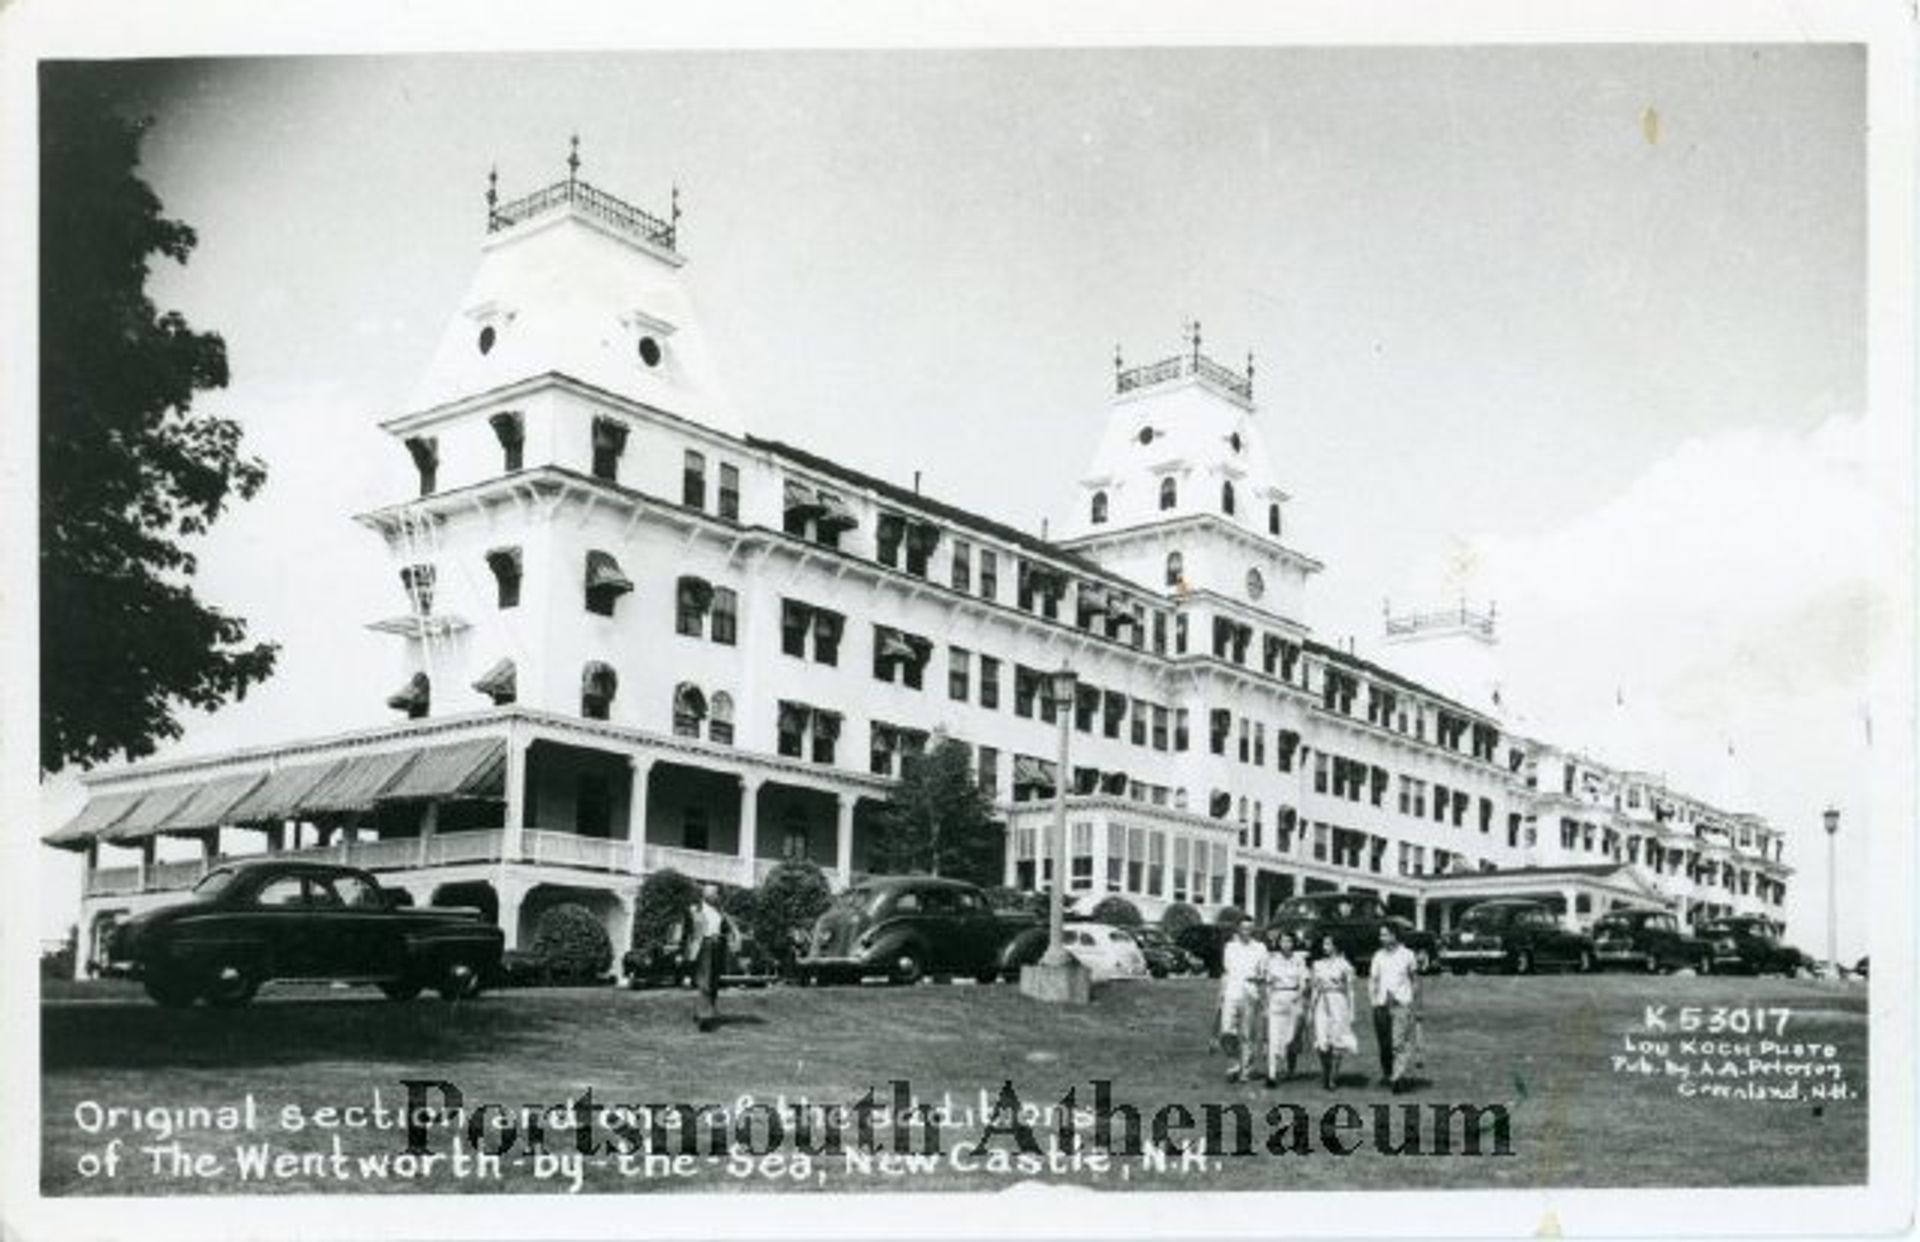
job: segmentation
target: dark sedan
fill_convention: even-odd
[[[1615,910],[1597,919],[1593,928],[1596,958],[1601,968],[1620,967],[1655,973],[1665,970],[1689,968],[1703,974],[1710,972],[1712,963],[1711,951],[1704,942],[1684,932],[1674,915],[1665,910]]]
[[[1781,942],[1779,925],[1761,916],[1734,916],[1709,921],[1700,925],[1696,934],[1711,948],[1712,969],[1720,972],[1759,975],[1772,973],[1790,976],[1811,967],[1811,960],[1799,950]]]
[[[139,978],[152,998],[165,1006],[186,1005],[201,997],[216,1005],[244,1005],[267,981],[308,980],[374,984],[396,1001],[409,999],[431,986],[448,999],[473,995],[499,970],[504,934],[471,910],[408,907],[367,873],[348,867],[314,862],[264,861],[219,867],[205,875],[184,901],[135,915],[116,928],[109,944],[108,973]]]
[[[1474,905],[1461,916],[1458,926],[1442,938],[1439,957],[1443,966],[1456,975],[1472,970],[1501,970],[1523,975],[1548,966],[1591,972],[1598,963],[1593,940],[1583,933],[1567,928],[1558,915],[1540,902],[1521,900],[1493,900]]]
[[[1358,972],[1365,972],[1380,944],[1379,934],[1382,926],[1392,926],[1399,941],[1412,951],[1421,971],[1431,970],[1438,945],[1434,935],[1415,928],[1410,921],[1388,913],[1378,898],[1368,895],[1334,892],[1302,895],[1287,899],[1276,909],[1262,936],[1269,942],[1280,931],[1291,931],[1313,957],[1319,957],[1322,939],[1331,936]]]
[[[980,887],[962,881],[925,876],[901,876],[871,880],[844,891],[816,922],[807,953],[797,963],[803,980],[809,982],[883,975],[894,983],[909,984],[929,975],[971,977],[987,983],[1016,972],[1021,964],[1037,960],[1045,946],[1048,930],[1030,915],[993,910]]]

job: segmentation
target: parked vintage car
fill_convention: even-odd
[[[1068,953],[1087,968],[1092,982],[1149,977],[1150,972],[1146,958],[1139,945],[1127,930],[1096,922],[1068,923],[1063,929],[1063,942]]]
[[[1502,899],[1478,903],[1463,913],[1457,926],[1442,938],[1439,954],[1442,965],[1456,975],[1472,970],[1499,969],[1522,975],[1553,966],[1590,972],[1598,962],[1592,937],[1564,926],[1560,916],[1539,901]]]
[[[631,949],[622,956],[621,968],[627,987],[637,990],[652,987],[692,987],[692,964],[684,960],[677,942],[645,949]],[[721,977],[723,987],[765,987],[776,979],[778,974],[775,962],[759,949],[751,934],[741,931],[738,949],[729,953]]]
[[[1146,925],[1127,929],[1140,947],[1152,977],[1159,978],[1205,972],[1204,963],[1195,955],[1180,947],[1158,926]]]
[[[1176,945],[1200,963],[1200,970],[1212,977],[1219,977],[1222,972],[1223,945],[1233,936],[1233,928],[1216,923],[1196,923],[1181,929],[1174,937]]]
[[[1623,967],[1651,973],[1675,969],[1690,968],[1701,974],[1710,973],[1713,955],[1706,943],[1683,931],[1674,914],[1663,910],[1636,909],[1612,911],[1600,917],[1592,927],[1596,961],[1601,968]]]
[[[1762,916],[1749,915],[1724,917],[1701,923],[1697,935],[1711,947],[1712,969],[1725,973],[1794,975],[1812,966],[1811,959],[1799,950],[1780,942],[1778,925]]]
[[[1438,942],[1434,934],[1415,928],[1410,921],[1388,913],[1377,897],[1340,892],[1299,895],[1282,902],[1261,934],[1269,941],[1282,930],[1292,932],[1312,956],[1318,957],[1322,939],[1331,935],[1358,972],[1364,973],[1380,946],[1379,935],[1381,925],[1392,924],[1400,940],[1413,952],[1422,973],[1432,969]]]
[[[1019,911],[994,911],[980,888],[964,881],[926,876],[875,878],[843,891],[815,924],[809,947],[797,965],[805,982],[884,975],[895,983],[912,983],[925,976],[965,976],[989,982],[1015,973],[1023,962],[1036,960],[1045,947],[1047,928],[1036,916]]]
[[[396,1001],[410,999],[429,986],[448,999],[473,996],[497,975],[502,954],[504,934],[473,910],[406,906],[365,871],[319,862],[263,861],[220,866],[203,877],[185,900],[133,916],[116,928],[109,943],[107,973],[139,978],[150,996],[164,1006],[187,1005],[200,998],[222,1007],[247,1003],[264,983],[311,979],[375,985]]]

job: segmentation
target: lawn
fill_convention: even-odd
[[[918,1099],[970,1109],[1009,1078],[1025,1104],[1051,1104],[1073,1087],[1080,1107],[1092,1106],[1092,1079],[1111,1080],[1113,1100],[1137,1107],[1148,1125],[1163,1106],[1248,1105],[1256,1154],[1191,1162],[1118,1159],[1105,1169],[1024,1170],[942,1159],[907,1174],[829,1156],[772,1171],[703,1158],[637,1176],[604,1159],[581,1166],[584,1190],[999,1190],[1028,1175],[1103,1188],[1274,1189],[1795,1185],[1862,1183],[1866,1159],[1866,988],[1813,981],[1578,976],[1431,979],[1427,999],[1428,1062],[1416,1092],[1397,1098],[1378,1085],[1370,1030],[1334,1096],[1306,1076],[1275,1089],[1227,1083],[1207,1035],[1213,985],[1197,980],[1108,985],[1086,1009],[1043,1008],[1007,986],[852,987],[726,993],[727,1025],[705,1036],[694,1032],[690,994],[589,989],[500,992],[454,1006],[426,999],[394,1005],[369,992],[268,992],[246,1010],[163,1010],[110,985],[65,987],[43,1004],[43,1189],[50,1194],[566,1190],[569,1173],[543,1177],[513,1148],[498,1178],[456,1174],[445,1157],[420,1177],[376,1176],[353,1161],[405,1149],[401,1128],[282,1129],[287,1108],[309,1122],[322,1108],[402,1102],[404,1078],[452,1081],[469,1105],[560,1104],[590,1087],[601,1104],[775,1102],[776,1096],[852,1104],[871,1086],[884,1104],[896,1079],[910,1083]],[[1611,1061],[1650,1006],[1700,1005],[1703,1022],[1731,1007],[1785,1009],[1784,1042],[1834,1046],[1787,1053],[1843,1081],[1842,1098],[1785,1100],[1681,1096],[1673,1078],[1625,1071]],[[1405,1128],[1400,1106],[1503,1105],[1509,1112],[1511,1154],[1387,1155],[1367,1144],[1348,1156],[1324,1149],[1322,1111],[1335,1102],[1356,1105],[1363,1120],[1391,1101],[1396,1135]],[[149,1114],[106,1121],[101,1110],[237,1106],[252,1095],[252,1130],[189,1129],[163,1144]],[[1279,1103],[1302,1105],[1310,1119],[1310,1154],[1267,1153],[1266,1110]],[[347,1160],[298,1164],[243,1181],[236,1150],[331,1154],[335,1139]],[[1666,1059],[1695,1065],[1761,1056],[1756,1033],[1712,1037],[1750,1045],[1740,1056],[1693,1056],[1670,1031]],[[964,1115],[942,1131],[943,1150],[972,1149],[982,1120]],[[112,1137],[124,1140],[112,1178],[97,1169],[100,1153]],[[451,1132],[432,1131],[432,1151],[452,1152]],[[571,1151],[570,1130],[548,1140],[553,1151]],[[1733,1078],[1715,1088],[1746,1087],[1762,1079]]]

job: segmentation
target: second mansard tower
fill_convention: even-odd
[[[1090,556],[1115,572],[1183,599],[1199,592],[1220,602],[1276,616],[1304,631],[1305,583],[1321,564],[1286,545],[1286,492],[1279,486],[1257,415],[1251,357],[1244,372],[1220,364],[1203,352],[1199,324],[1192,324],[1171,357],[1127,368],[1116,353],[1115,385],[1104,432],[1062,530],[1064,545]]]

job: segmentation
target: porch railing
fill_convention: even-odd
[[[502,858],[504,830],[488,830],[466,831],[433,836],[427,839],[422,865],[429,866],[498,861]]]
[[[522,834],[522,856],[527,862],[623,872],[629,870],[630,844],[627,840],[584,836],[572,833],[527,829]]]
[[[136,866],[101,868],[88,871],[85,878],[85,894],[90,897],[112,896],[139,892],[141,888],[140,868]]]
[[[147,869],[146,889],[164,891],[189,888],[200,879],[210,864],[200,859],[177,860],[179,861],[156,862]]]
[[[671,868],[695,880],[738,885],[749,883],[747,861],[736,855],[663,846],[646,846],[643,857],[648,872]]]

